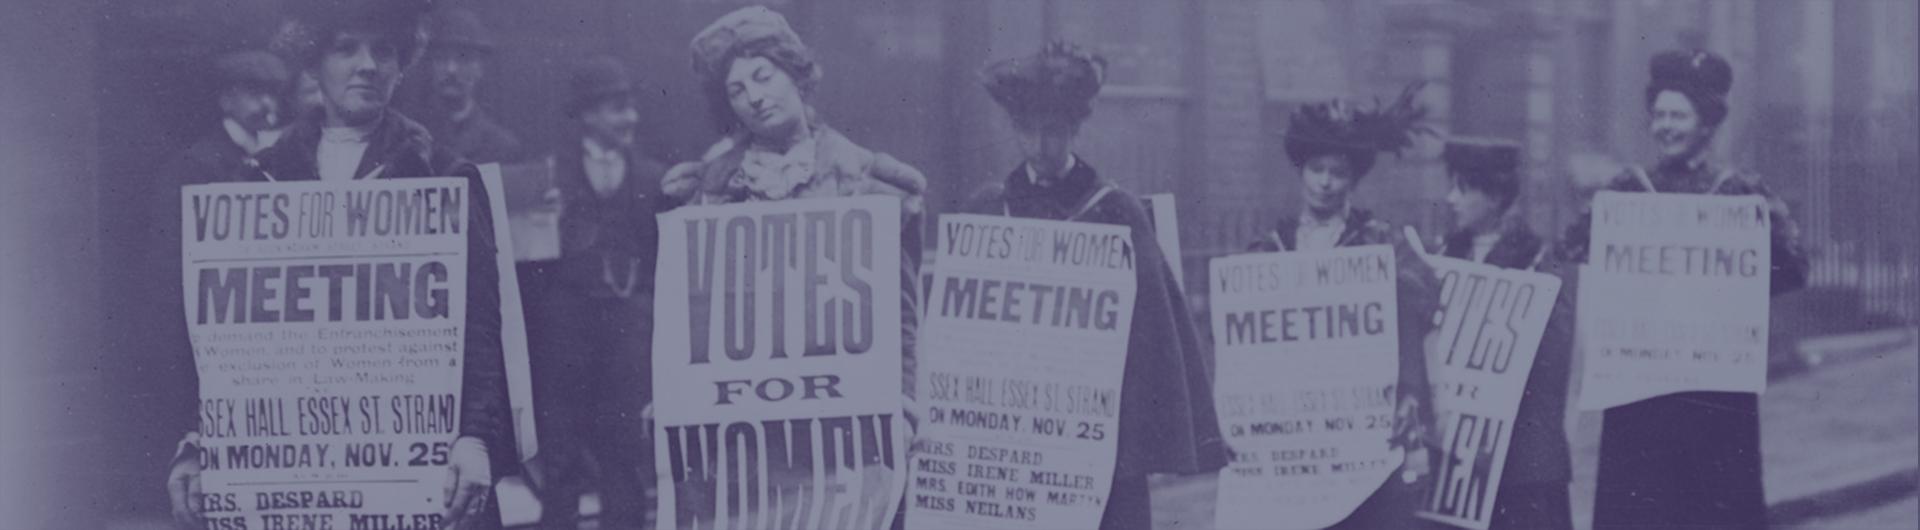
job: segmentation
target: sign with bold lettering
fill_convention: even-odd
[[[939,261],[919,345],[919,404],[925,411],[912,463],[907,522],[909,528],[1057,529],[1099,527],[1111,486],[1118,445],[1119,431],[1120,398],[1136,287],[1134,254],[1130,231],[1124,226],[971,215],[946,215],[941,218]]]
[[[1391,446],[1399,357],[1395,258],[1391,246],[1378,245],[1309,252],[1254,253],[1216,258],[1210,264],[1212,323],[1217,356],[1216,403],[1225,437],[1236,459],[1220,475],[1216,508],[1217,528],[1321,529],[1346,518],[1401,465],[1403,454]]]
[[[200,382],[200,460],[209,528],[429,528],[439,526],[450,447],[458,432],[465,322],[468,209],[488,206],[469,203],[468,181],[459,177],[330,182],[216,184],[187,186],[182,193],[185,312]]]
[[[685,207],[660,215],[660,261],[656,275],[654,353],[654,428],[661,528],[689,528],[887,529],[896,514],[904,487],[906,447],[911,434],[903,417],[900,204],[898,198],[871,196]]]
[[[1769,208],[1759,196],[1735,196],[1602,192],[1594,198],[1589,263],[1580,269],[1576,313],[1583,360],[1580,408],[1598,410],[1683,391],[1762,392],[1766,385],[1771,265]]]
[[[1549,274],[1507,269],[1435,255],[1425,257],[1440,281],[1439,307],[1433,317],[1434,331],[1427,343],[1427,363],[1433,388],[1440,447],[1436,481],[1418,514],[1422,517],[1472,530],[1487,530],[1507,458],[1513,426],[1541,340],[1559,290],[1560,280]]]

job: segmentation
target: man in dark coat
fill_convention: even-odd
[[[173,162],[168,172],[181,183],[196,183],[222,180],[242,165],[253,164],[253,156],[277,142],[291,115],[285,111],[290,88],[290,74],[280,59],[266,52],[249,50],[224,54],[215,61],[215,70],[223,83],[217,100],[222,113],[221,130],[210,132],[194,143]]]
[[[561,196],[560,236],[562,249],[553,284],[551,314],[540,320],[554,324],[534,360],[535,390],[543,441],[541,494],[543,528],[576,529],[579,498],[588,485],[599,491],[603,528],[638,528],[643,524],[647,506],[645,492],[653,486],[653,453],[640,412],[651,400],[652,296],[658,233],[655,215],[672,204],[659,190],[665,166],[642,151],[636,137],[637,115],[632,77],[617,59],[602,56],[579,65],[569,81],[568,115],[580,130],[576,141],[562,143],[550,161]]]
[[[1025,162],[1006,177],[1005,183],[976,194],[967,208],[969,212],[1026,218],[1119,225],[1131,228],[1137,276],[1137,292],[1123,375],[1117,462],[1100,529],[1151,528],[1152,522],[1147,476],[1151,473],[1195,474],[1215,471],[1225,466],[1227,457],[1213,402],[1212,383],[1199,336],[1182,294],[1153,234],[1152,221],[1138,198],[1098,175],[1092,166],[1072,153],[1071,145],[1104,79],[1105,61],[1064,42],[1055,42],[1034,55],[989,65],[983,77],[987,91],[1008,113],[1020,138]]]
[[[475,167],[434,146],[425,128],[386,107],[403,68],[416,56],[420,23],[430,4],[415,0],[315,0],[293,4],[292,19],[276,38],[275,47],[318,80],[325,103],[319,113],[303,117],[274,146],[257,154],[258,165],[239,168],[230,180],[236,182],[337,181],[366,179],[457,176],[469,179],[468,253],[461,402],[459,433],[450,450],[445,519],[455,528],[499,528],[498,507],[491,501],[492,471],[513,459],[503,358],[501,352],[499,298],[492,221],[484,188]],[[178,518],[191,525],[199,522],[202,505],[191,493],[198,490],[199,464],[193,449],[198,437],[190,434],[177,452],[168,484]]]
[[[1596,528],[1765,528],[1766,524],[1757,393],[1696,391],[1668,394],[1605,410],[1593,523]],[[1802,288],[1807,280],[1809,262],[1798,240],[1798,229],[1782,201],[1772,195],[1757,176],[1708,161],[1708,145],[1728,113],[1727,98],[1733,75],[1729,64],[1719,56],[1703,51],[1670,51],[1654,56],[1650,65],[1650,82],[1645,92],[1650,119],[1649,130],[1659,151],[1659,162],[1651,169],[1633,167],[1609,183],[1605,189],[1618,192],[1738,195],[1756,195],[1766,198],[1771,208],[1771,255],[1770,292],[1776,295]],[[1585,214],[1567,231],[1559,257],[1570,265],[1585,262],[1591,235],[1591,214]]]
[[[476,13],[463,8],[438,10],[431,19],[426,60],[431,91],[426,101],[422,122],[432,134],[437,145],[475,164],[517,161],[522,155],[522,144],[515,134],[492,119],[478,103],[475,93],[498,47]]]
[[[1553,530],[1573,528],[1568,487],[1572,477],[1570,448],[1564,421],[1570,377],[1572,313],[1555,309],[1529,372],[1512,429],[1508,453],[1489,526],[1490,530]],[[1458,138],[1449,140],[1442,155],[1453,185],[1446,199],[1454,214],[1455,229],[1444,238],[1439,254],[1507,269],[1533,269],[1545,254],[1543,241],[1511,212],[1521,190],[1519,145],[1506,141]]]
[[[1413,101],[1420,85],[1409,86],[1393,105],[1358,110],[1341,101],[1304,105],[1292,114],[1283,147],[1300,175],[1305,207],[1298,215],[1282,215],[1275,227],[1248,247],[1255,252],[1288,252],[1383,244],[1395,247],[1399,369],[1395,392],[1394,434],[1388,442],[1406,455],[1398,477],[1390,479],[1331,529],[1407,528],[1419,526],[1414,514],[1431,479],[1434,436],[1433,400],[1427,374],[1424,341],[1438,297],[1438,288],[1431,271],[1402,238],[1394,237],[1391,224],[1350,203],[1352,191],[1374,166],[1378,152],[1398,152],[1411,146],[1415,135],[1427,130],[1416,124],[1426,112]]]
[[[255,164],[254,155],[278,140],[290,115],[283,110],[291,75],[280,59],[264,51],[250,50],[221,54],[211,64],[221,84],[215,100],[221,112],[221,121],[159,169],[155,178],[138,183],[152,198],[126,214],[138,219],[129,225],[139,231],[129,240],[139,249],[138,258],[124,269],[143,278],[128,285],[135,291],[123,293],[128,299],[152,300],[161,307],[178,308],[184,303],[181,282],[182,253],[180,188],[185,185],[223,181],[244,165]],[[142,311],[129,314],[128,329],[142,330],[141,345],[160,351],[185,351],[190,348],[186,326],[175,311]],[[193,377],[193,364],[168,361],[164,363],[168,371],[157,375],[161,377]]]

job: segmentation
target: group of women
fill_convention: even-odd
[[[1155,239],[1142,201],[1107,178],[1072,148],[1107,77],[1105,60],[1074,45],[1056,41],[1031,55],[990,64],[982,73],[983,90],[1005,111],[1023,158],[1002,180],[966,199],[966,213],[1128,226],[1134,234],[1138,287],[1124,370],[1117,459],[1101,529],[1151,528],[1149,474],[1202,474],[1226,467],[1233,450],[1223,442],[1212,398],[1210,353]],[[861,146],[831,126],[812,106],[823,72],[815,55],[779,14],[762,6],[728,13],[697,34],[691,44],[693,64],[722,135],[700,160],[679,163],[661,176],[660,189],[680,204],[710,205],[883,194],[902,198],[902,285],[917,285],[927,176],[904,162]],[[1656,398],[1607,410],[1594,519],[1597,528],[1756,528],[1765,526],[1756,396],[1742,393],[1692,392]],[[1354,204],[1379,155],[1403,152],[1425,133],[1416,86],[1388,105],[1361,107],[1338,101],[1303,105],[1293,112],[1281,145],[1293,167],[1272,176],[1299,185],[1304,208],[1283,214],[1248,247],[1251,252],[1295,252],[1383,244],[1415,252],[1387,221]],[[1709,162],[1707,148],[1726,116],[1732,71],[1721,57],[1695,50],[1654,56],[1645,97],[1658,163],[1625,171],[1606,187],[1621,192],[1768,195],[1756,176]],[[1532,269],[1571,277],[1585,253],[1588,221],[1584,218],[1554,242],[1531,232],[1510,213],[1524,197],[1520,146],[1500,140],[1452,138],[1444,150],[1456,227],[1440,241],[1437,253],[1507,268]],[[1496,529],[1572,528],[1568,493],[1571,469],[1564,417],[1572,352],[1573,289],[1565,288],[1526,386],[1492,526]],[[1425,490],[1437,435],[1422,343],[1438,294],[1431,272],[1408,254],[1399,275],[1401,358],[1393,442],[1408,455],[1398,474],[1335,528],[1422,528],[1433,524],[1413,516]],[[1775,199],[1772,284],[1776,294],[1805,284],[1806,261],[1798,249],[1792,222]],[[901,392],[912,402],[918,292],[901,290],[906,348]]]
[[[809,104],[821,73],[812,54],[774,11],[750,7],[724,17],[694,41],[695,63],[729,135],[705,160],[670,172],[667,189],[706,204],[879,193],[905,197],[909,216],[902,248],[916,249],[923,175],[898,160],[862,149],[826,124]],[[1690,392],[1654,398],[1607,411],[1594,523],[1596,527],[1755,528],[1765,526],[1756,396],[1750,393]],[[1142,264],[1162,263],[1142,202],[1101,175],[1071,147],[1105,79],[1103,59],[1065,42],[1054,42],[1032,55],[991,64],[983,73],[983,88],[1004,111],[1024,158],[1004,179],[968,199],[966,213],[1120,225],[1131,227]],[[1125,369],[1118,460],[1102,528],[1146,528],[1152,524],[1147,474],[1208,472],[1224,467],[1232,450],[1222,444],[1212,403],[1207,353],[1168,268],[1143,265]],[[1425,132],[1415,86],[1390,105],[1361,108],[1339,101],[1301,106],[1293,113],[1282,146],[1295,171],[1277,176],[1299,183],[1305,208],[1283,216],[1248,250],[1286,252],[1386,244],[1410,250],[1387,222],[1352,203],[1380,153],[1401,153]],[[1709,145],[1726,117],[1732,73],[1727,61],[1709,52],[1666,52],[1653,58],[1644,100],[1659,158],[1650,168],[1632,167],[1606,185],[1612,191],[1766,196],[1773,207],[1773,289],[1776,294],[1804,285],[1807,264],[1786,211],[1755,175],[1718,165],[1708,158]],[[1456,227],[1439,242],[1438,253],[1506,268],[1531,269],[1572,277],[1585,255],[1589,221],[1585,216],[1554,243],[1531,231],[1511,213],[1522,195],[1521,147],[1509,141],[1453,137],[1443,149]],[[1572,350],[1572,288],[1564,289],[1522,402],[1492,527],[1498,529],[1570,528],[1571,461],[1564,420]],[[1394,442],[1418,456],[1436,440],[1421,344],[1436,296],[1431,273],[1409,258],[1400,273],[1402,358]],[[1336,528],[1399,528],[1427,526],[1413,516],[1426,475],[1424,458],[1407,458],[1401,481],[1391,481]]]

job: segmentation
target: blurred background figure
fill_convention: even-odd
[[[425,79],[431,86],[422,109],[414,112],[433,135],[436,143],[475,164],[516,161],[521,155],[523,145],[514,133],[498,123],[482,108],[475,96],[498,47],[492,33],[483,26],[480,17],[471,10],[454,7],[437,11],[430,20]]]
[[[290,73],[280,59],[266,52],[249,50],[224,54],[215,61],[216,71],[223,84],[216,98],[222,115],[220,130],[208,134],[182,153],[176,169],[183,182],[208,182],[224,180],[242,165],[258,163],[251,157],[278,141],[284,127],[295,115],[289,112],[286,102],[290,86]]]
[[[568,81],[566,115],[576,123],[575,141],[560,144],[549,163],[561,198],[560,230],[561,254],[542,322],[549,325],[532,357],[543,450],[537,458],[543,479],[536,488],[542,505],[541,527],[554,530],[578,528],[580,496],[588,490],[599,492],[601,528],[640,528],[650,505],[645,492],[654,487],[652,441],[640,414],[651,399],[652,299],[657,233],[655,214],[671,206],[659,189],[666,167],[644,151],[635,134],[640,119],[634,103],[635,81],[625,65],[611,56],[598,56],[578,65]]]

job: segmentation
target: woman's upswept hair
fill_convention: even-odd
[[[287,3],[287,17],[270,41],[268,49],[297,69],[309,68],[316,64],[342,31],[369,31],[389,40],[396,46],[400,65],[403,70],[416,62],[423,55],[429,38],[426,25],[426,16],[433,8],[431,0],[296,0]]]
[[[1376,99],[1372,106],[1359,108],[1339,100],[1301,106],[1292,113],[1284,141],[1284,148],[1291,162],[1297,167],[1303,167],[1312,159],[1324,156],[1338,156],[1347,159],[1357,178],[1370,172],[1378,153],[1387,152],[1398,154],[1413,146],[1415,137],[1435,134],[1432,128],[1419,124],[1428,111],[1415,100],[1425,82],[1416,82],[1409,85],[1392,104],[1384,104]]]
[[[1667,51],[1654,56],[1649,65],[1650,80],[1645,93],[1647,106],[1650,108],[1661,92],[1670,90],[1680,93],[1694,105],[1703,125],[1713,127],[1722,123],[1728,112],[1727,98],[1733,81],[1733,74],[1730,64],[1718,55],[1705,51]]]

